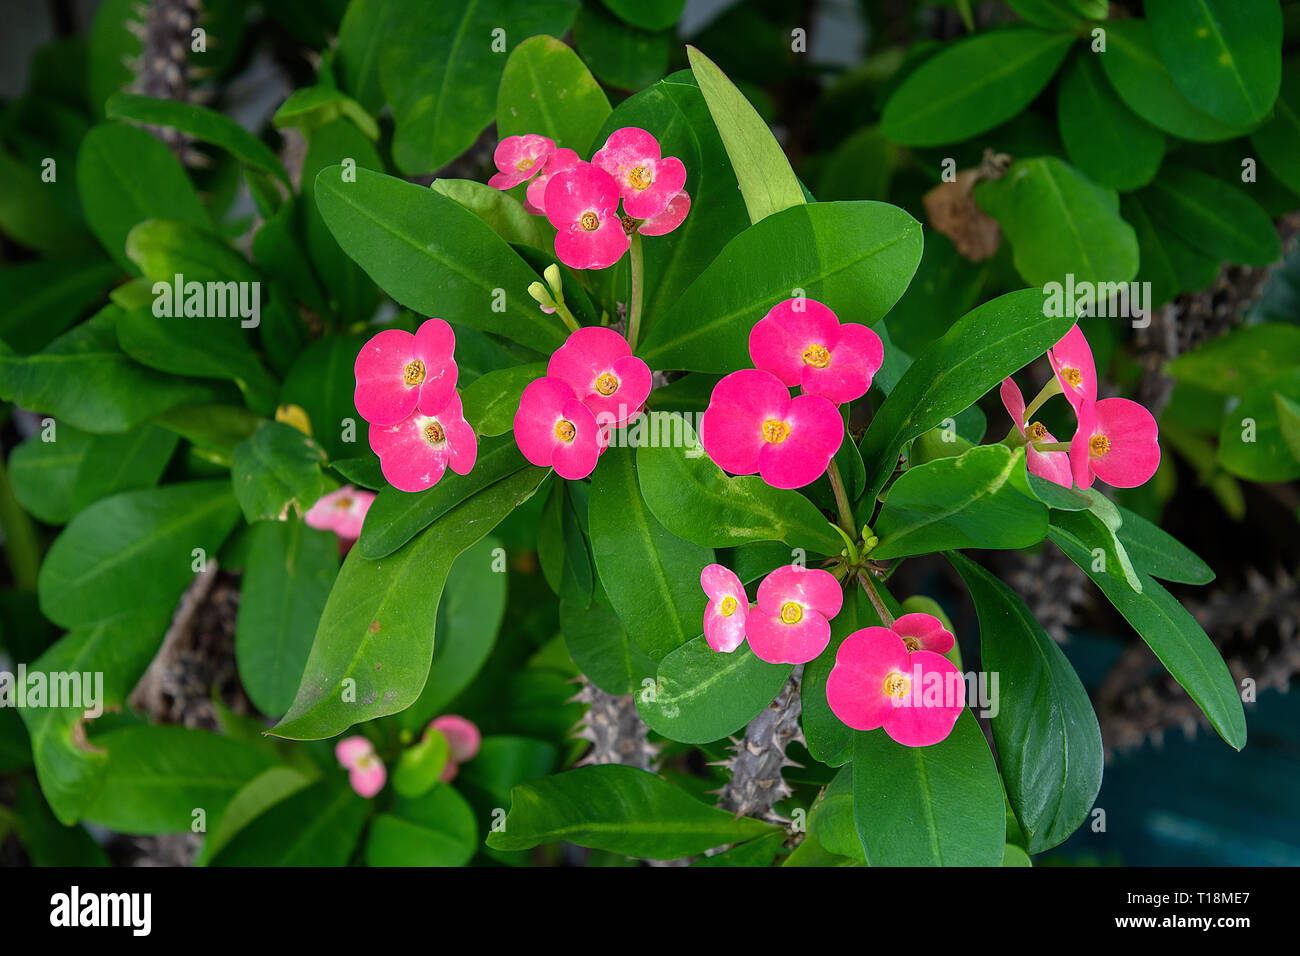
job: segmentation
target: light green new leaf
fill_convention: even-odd
[[[586,159],[586,150],[610,112],[610,105],[602,89],[572,49],[553,36],[532,36],[517,46],[506,61],[497,96],[496,117],[498,138],[532,133],[549,137],[558,146],[573,149]]]
[[[254,434],[235,447],[231,465],[231,482],[245,517],[250,523],[262,520],[285,521],[292,511],[301,517],[325,494],[334,489],[333,481],[324,473],[325,454],[313,440],[285,422],[263,422]]]

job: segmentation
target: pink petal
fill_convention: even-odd
[[[826,685],[827,700],[832,712],[844,723],[855,730],[868,731],[882,727],[894,710],[893,700],[884,692],[884,682],[889,673],[896,672],[909,673],[909,654],[901,638],[887,627],[870,627],[851,633],[840,646]]]
[[[1066,397],[1077,414],[1082,404],[1095,402],[1097,394],[1097,379],[1093,354],[1080,328],[1076,325],[1049,351],[1048,356]],[[1075,385],[1069,380],[1078,376],[1079,384]]]
[[[601,440],[601,430],[590,410],[575,398],[566,401],[561,410],[562,417],[572,423],[575,429],[575,436],[567,442],[556,437],[551,458],[551,462],[557,474],[568,480],[577,480],[587,477],[594,470],[603,447]]]
[[[687,176],[684,164],[677,157],[666,157],[651,164],[645,173],[653,179],[648,187],[638,188],[629,181],[619,183],[626,213],[636,219],[650,219],[664,213],[671,202],[684,188]]]
[[[352,787],[359,796],[369,799],[379,793],[383,788],[386,781],[386,770],[384,764],[375,758],[372,764],[363,769],[354,769],[349,772],[349,780]]]
[[[444,735],[448,741],[452,760],[460,765],[467,762],[477,755],[480,748],[481,734],[476,725],[464,717],[449,714],[440,716],[431,722],[430,726]]]
[[[926,650],[911,653],[907,673],[911,681],[911,694],[900,702],[893,698],[894,707],[883,724],[886,733],[898,743],[912,747],[930,746],[947,738],[965,706],[965,683],[955,665],[940,655]]]
[[[1080,489],[1089,489],[1095,480],[1089,446],[1090,439],[1095,435],[1097,426],[1094,403],[1085,403],[1078,407],[1078,426],[1070,444],[1069,458],[1074,481]]]
[[[513,421],[514,435],[520,451],[529,462],[540,467],[551,467],[553,453],[559,440],[555,433],[556,426],[562,417],[562,408],[574,398],[573,390],[560,379],[544,377],[535,380],[526,387],[521,395],[520,404]]]
[[[1047,452],[1038,452],[1031,443],[1026,446],[1026,464],[1029,472],[1068,489],[1074,487],[1069,454],[1063,451]],[[1042,441],[1055,444],[1058,440],[1048,431]]]
[[[1026,406],[1022,393],[1012,378],[1008,377],[1001,384],[999,395],[1003,405],[1014,424],[1022,435],[1026,434],[1024,421]]]
[[[735,650],[745,640],[749,607],[743,592],[732,615],[724,615],[721,610],[721,602],[712,600],[707,603],[703,620],[703,630],[707,644],[715,651],[729,653]]]
[[[813,481],[826,471],[831,460],[843,441],[844,423],[835,405],[821,396],[801,395],[793,399],[783,420],[791,429],[785,440],[778,442],[766,442],[759,452],[759,471],[764,481],[774,487],[788,489],[803,487]]]
[[[417,412],[398,424],[386,426],[370,425],[369,440],[371,447],[380,458],[381,470],[386,480],[399,490],[413,493],[425,490],[437,483],[445,472],[450,456],[449,443],[445,441],[435,445],[427,440],[425,432],[427,426],[434,420]]]
[[[775,569],[761,581],[757,594],[758,604],[767,614],[778,614],[783,604],[791,600],[802,606],[816,610],[828,619],[835,617],[842,607],[843,593],[840,585],[833,575],[824,570],[803,568],[796,565],[787,565]]]
[[[508,189],[534,176],[542,170],[549,156],[555,149],[555,143],[548,138],[537,134],[526,134],[519,136],[510,136],[500,142],[494,152],[494,162],[500,172],[489,179],[489,185],[499,189]]]
[[[746,634],[751,650],[765,662],[797,664],[812,660],[821,654],[830,641],[830,625],[826,618],[814,609],[806,609],[797,623],[787,623],[778,615],[768,614],[756,607],[749,614],[746,625]]]
[[[1161,455],[1158,440],[1158,426],[1150,412],[1139,403],[1122,398],[1109,398],[1096,402],[1094,434],[1105,435],[1109,443],[1108,451],[1091,459],[1091,468],[1098,478],[1115,487],[1129,488],[1142,485],[1153,476],[1159,465]]]
[[[658,236],[668,234],[677,228],[684,220],[689,212],[691,202],[688,193],[684,190],[676,195],[662,212],[643,221],[637,229],[641,234],[647,236]]]
[[[545,215],[545,187],[555,173],[575,165],[581,161],[577,153],[572,149],[565,147],[556,149],[548,159],[544,168],[527,186],[526,194],[525,209],[531,213]]]
[[[352,486],[347,486],[324,495],[314,503],[304,516],[304,521],[308,526],[319,530],[334,531],[341,518],[351,507]]]
[[[439,778],[440,782],[449,783],[455,779],[458,774],[459,766],[455,760],[448,759],[444,766]]]
[[[883,345],[878,335],[864,325],[846,323],[839,326],[840,337],[838,343],[831,349],[830,364],[822,369],[810,364],[803,364],[801,382],[804,393],[822,396],[838,405],[858,399],[869,390],[874,374],[882,366],[884,354]]]
[[[702,570],[700,578],[702,588],[710,599],[719,601],[728,596],[734,597],[738,603],[747,603],[747,598],[742,584],[738,576],[731,570],[717,563],[708,565]]]
[[[555,248],[557,257],[571,268],[597,270],[607,268],[615,264],[629,248],[630,240],[617,216],[609,215],[599,221],[597,229],[588,230],[575,223],[557,229]]]
[[[776,304],[754,325],[749,338],[750,355],[756,367],[770,371],[791,388],[801,384],[805,363],[802,355],[809,346],[818,345],[829,350],[837,344],[841,335],[839,321],[831,309],[819,301],[797,296]]]
[[[614,131],[608,138],[604,147],[593,155],[592,163],[604,169],[612,175],[624,167],[632,167],[647,160],[658,160],[662,154],[660,145],[656,138],[646,130],[636,127],[625,127]]]
[[[374,753],[374,747],[370,740],[364,736],[354,735],[340,740],[335,747],[336,758],[341,765],[350,769],[355,766],[358,760],[362,757]]]
[[[354,365],[356,384],[354,402],[361,417],[372,424],[387,425],[402,421],[415,410],[419,395],[418,384],[407,385],[404,379],[405,370],[414,359],[415,336],[400,329],[387,329],[374,336],[361,348]]]
[[[547,365],[547,376],[560,379],[570,386],[580,399],[596,391],[596,380],[599,375],[610,370],[615,360],[631,354],[630,345],[624,337],[610,328],[593,326],[581,328],[571,333],[564,344],[553,353]]]
[[[904,615],[896,619],[892,627],[893,631],[903,638],[912,637],[919,645],[918,650],[927,650],[941,655],[951,650],[955,643],[953,635],[946,629],[938,618],[928,614],[917,612]]]
[[[733,474],[753,474],[759,470],[759,453],[767,443],[762,431],[765,420],[783,420],[791,406],[790,394],[777,377],[766,371],[746,369],[731,373],[720,380],[713,390],[709,405],[702,417],[700,425],[700,438],[706,452],[719,467]]]
[[[548,220],[558,229],[579,224],[585,213],[592,212],[601,220],[612,219],[617,221],[616,211],[619,198],[618,185],[608,173],[589,164],[580,162],[554,174],[547,184],[543,204]]]

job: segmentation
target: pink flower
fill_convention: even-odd
[[[1082,406],[1096,401],[1097,391],[1097,379],[1093,354],[1080,328],[1076,324],[1047,354],[1064,394],[1078,415]]]
[[[863,396],[870,387],[873,375],[881,367],[884,355],[882,342],[874,332],[860,324],[841,324],[833,311],[821,302],[804,298],[792,298],[777,304],[753,326],[749,339],[749,351],[755,366],[774,374],[788,387],[800,386],[805,394],[820,395],[838,405]]]
[[[616,180],[626,214],[635,219],[651,219],[664,211],[685,186],[686,172],[683,162],[674,157],[661,158],[661,147],[653,135],[640,128],[626,127],[612,132],[603,148],[593,155],[592,164],[604,170]]]
[[[1161,455],[1158,440],[1158,426],[1150,412],[1137,402],[1121,398],[1109,398],[1080,406],[1079,411],[1079,426],[1071,442],[1069,457],[1075,481],[1081,489],[1090,488],[1095,478],[1113,486],[1125,488],[1140,486],[1153,476],[1159,465]]]
[[[1022,394],[1013,380],[1009,377],[1002,382],[1000,393],[1003,404],[1021,435],[1027,439],[1025,447],[1027,469],[1032,473],[1066,488],[1071,488],[1073,484],[1069,455],[1065,451],[1047,452],[1037,451],[1033,446],[1034,440],[1054,443],[1058,440],[1038,421],[1025,426],[1024,419],[1026,407]]]
[[[523,391],[513,424],[516,441],[525,458],[533,464],[542,467],[553,467],[562,478],[573,480],[584,478],[593,471],[602,450],[601,430],[593,413],[575,394],[571,386],[559,379],[547,376],[534,380]]]
[[[891,629],[902,639],[909,652],[923,650],[943,655],[951,650],[955,643],[954,637],[937,617],[922,612],[915,612],[900,616],[894,622]]]
[[[336,758],[340,764],[348,770],[350,783],[355,792],[364,798],[370,798],[376,795],[383,787],[386,781],[386,768],[376,754],[372,743],[365,736],[355,735],[340,740],[335,749]]]
[[[425,415],[437,414],[455,392],[458,370],[454,359],[455,337],[450,325],[441,319],[433,318],[424,322],[414,335],[399,329],[389,329],[376,334],[360,350],[354,365],[356,384],[354,399],[358,411],[364,419],[374,425],[393,425],[409,417],[417,408]]]
[[[429,728],[440,732],[447,738],[449,746],[449,757],[440,778],[444,782],[450,782],[457,774],[460,765],[467,762],[477,755],[481,742],[481,734],[476,725],[464,717],[449,714],[438,717],[429,724]]]
[[[323,496],[310,508],[304,518],[308,526],[321,530],[332,531],[343,539],[358,539],[366,514],[375,497],[373,492],[348,485]]]
[[[773,487],[789,489],[805,486],[824,473],[843,440],[844,425],[836,406],[822,396],[802,395],[792,399],[787,388],[770,372],[748,368],[727,375],[714,387],[709,405],[701,419],[700,438],[709,457],[724,470],[736,475],[758,474]]]
[[[658,236],[666,234],[676,229],[684,220],[689,211],[691,203],[689,195],[683,190],[676,195],[662,212],[641,222],[637,228],[638,233],[649,236]]]
[[[566,147],[557,149],[551,154],[544,167],[527,185],[524,207],[528,212],[540,215],[545,215],[545,189],[551,178],[559,171],[569,168],[582,162],[575,151]]]
[[[843,595],[839,584],[830,572],[790,565],[773,570],[759,585],[756,608],[749,614],[746,627],[750,647],[759,658],[770,663],[803,663],[814,659],[825,649],[830,637],[830,620],[842,609]]]
[[[630,241],[617,212],[619,195],[617,183],[608,173],[592,165],[580,162],[553,174],[546,187],[543,205],[547,218],[557,230],[555,247],[557,256],[570,267],[580,269],[603,269],[615,264],[628,249]]]
[[[499,143],[494,152],[494,161],[499,171],[490,178],[488,184],[495,188],[503,190],[509,189],[531,178],[540,172],[556,148],[553,140],[537,134],[526,134],[507,137]]]
[[[938,653],[923,649],[909,652],[905,639],[889,627],[871,627],[851,633],[839,647],[825,690],[830,708],[845,725],[864,732],[883,727],[887,735],[900,744],[913,747],[929,746],[947,738],[965,705],[965,682],[957,668]]]
[[[440,480],[448,467],[458,474],[468,474],[476,462],[477,442],[475,434],[465,419],[460,396],[453,391],[450,399],[435,416],[417,412],[400,422],[386,426],[371,424],[369,431],[369,444],[379,457],[383,475],[394,487],[407,492],[418,492],[433,486]]]
[[[731,653],[744,641],[746,636],[746,622],[750,608],[747,596],[737,574],[720,564],[710,564],[703,569],[700,579],[702,588],[710,599],[706,606],[703,622],[703,629],[706,641],[714,651]]]
[[[632,355],[630,346],[626,339],[609,327],[583,327],[570,334],[565,343],[552,354],[547,367],[547,376],[565,382],[604,428],[621,426],[641,409],[652,387],[652,375],[646,363]]]

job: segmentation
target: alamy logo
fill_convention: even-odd
[[[1064,284],[1053,281],[1043,286],[1044,297],[1043,314],[1048,317],[1108,317],[1133,318],[1133,328],[1145,328],[1150,325],[1152,295],[1150,282],[1094,282],[1086,280],[1076,281],[1073,273],[1066,273]]]
[[[29,671],[24,663],[19,663],[15,672],[0,669],[0,707],[33,708],[80,708],[88,720],[102,716],[104,703],[103,684],[103,672],[56,672]]]
[[[81,893],[78,886],[73,885],[68,893],[56,893],[51,898],[50,924],[54,927],[131,927],[134,936],[149,936],[151,929],[151,893]]]
[[[240,317],[242,328],[256,328],[260,323],[260,281],[245,282],[185,281],[183,274],[177,273],[172,282],[156,281],[151,288],[154,296],[153,314],[158,317],[184,317],[215,318]]]

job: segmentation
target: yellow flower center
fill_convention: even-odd
[[[802,356],[804,362],[816,368],[823,369],[829,366],[831,359],[830,351],[822,345],[818,344],[812,344],[805,349]]]
[[[1075,388],[1081,387],[1083,383],[1083,376],[1079,369],[1075,368],[1065,368],[1061,370],[1061,377],[1066,383]]]
[[[526,157],[517,163],[516,167],[518,171],[525,172],[532,168],[535,164],[535,159],[532,157]]]
[[[886,676],[883,683],[883,691],[888,696],[901,699],[910,692],[910,679],[905,675],[895,671]]]
[[[352,498],[346,496],[336,500],[334,507],[338,510],[347,510],[351,508],[354,502]]]
[[[1039,441],[1044,439],[1047,435],[1047,428],[1040,422],[1034,422],[1027,427],[1027,435],[1030,441]]]
[[[425,378],[426,374],[426,370],[422,361],[418,359],[413,359],[404,367],[403,377],[404,383],[408,386],[413,386],[421,384]]]
[[[595,382],[595,388],[602,396],[608,396],[616,392],[619,386],[619,379],[609,371],[600,375]]]
[[[427,442],[432,445],[437,445],[441,443],[445,440],[445,433],[440,423],[433,421],[427,424],[424,429],[424,436]]]
[[[803,614],[803,610],[801,606],[794,602],[787,602],[782,605],[780,613],[780,617],[783,622],[787,624],[797,624],[802,618]]]
[[[764,437],[768,442],[776,444],[783,442],[790,435],[790,427],[785,423],[781,421],[773,419],[764,422],[762,428]]]
[[[375,756],[371,753],[366,753],[357,758],[354,766],[356,770],[368,770],[375,766],[376,761]]]
[[[727,596],[722,601],[719,608],[722,615],[729,617],[735,612],[738,606],[737,600],[731,596]]]
[[[1089,450],[1091,457],[1099,457],[1105,454],[1109,448],[1109,441],[1106,435],[1094,435],[1089,440]]]
[[[568,442],[573,440],[576,434],[576,429],[572,422],[565,419],[560,419],[556,424],[554,430],[556,437],[563,441]]]
[[[921,646],[919,641],[915,637],[909,636],[903,636],[903,641],[909,652],[920,650]]]
[[[647,188],[653,183],[653,177],[649,170],[644,166],[636,166],[628,175],[628,180],[631,186],[639,191]]]
[[[599,217],[594,212],[588,211],[583,214],[580,219],[581,228],[586,231],[594,231],[599,227],[600,223]]]

